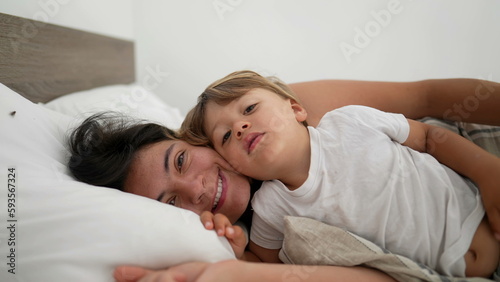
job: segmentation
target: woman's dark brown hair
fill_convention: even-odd
[[[174,140],[178,139],[176,132],[158,124],[139,121],[116,113],[100,113],[90,116],[85,120],[71,133],[69,143],[71,156],[68,163],[70,171],[77,180],[90,184],[122,190],[127,176],[129,167],[133,159],[136,152],[149,145],[166,140]]]

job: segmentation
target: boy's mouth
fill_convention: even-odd
[[[245,142],[247,153],[250,154],[255,148],[264,135],[264,133],[251,133],[245,138]]]

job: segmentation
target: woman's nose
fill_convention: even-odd
[[[244,131],[250,128],[250,123],[245,121],[240,122],[236,123],[235,127],[236,136],[237,138],[241,138],[243,134]]]
[[[184,208],[193,210],[195,208],[199,209],[199,206],[205,204],[207,197],[206,193],[207,191],[206,186],[205,179],[202,175],[198,174],[193,176],[183,175],[184,179],[181,179],[178,183],[179,187],[182,192],[181,197],[183,197],[182,202],[186,206]]]

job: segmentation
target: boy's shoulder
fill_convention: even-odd
[[[344,120],[350,122],[356,119],[360,119],[369,118],[374,112],[380,112],[380,111],[366,106],[358,105],[348,105],[333,110],[325,114],[320,121],[318,125],[318,129],[324,126],[333,121],[338,122]]]
[[[328,114],[349,113],[368,112],[375,111],[379,112],[381,111],[374,108],[362,105],[347,105],[333,110],[327,113]]]

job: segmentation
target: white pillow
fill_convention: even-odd
[[[73,93],[63,96],[44,104],[45,107],[61,113],[79,118],[84,118],[94,113],[102,111],[111,111],[122,112],[135,117],[150,120],[161,124],[173,129],[178,129],[183,121],[183,117],[178,108],[168,105],[155,94],[138,84],[132,84],[128,85],[111,85]]]
[[[112,281],[113,268],[122,264],[161,268],[192,260],[215,261],[235,258],[226,238],[217,237],[215,232],[205,230],[196,214],[145,198],[111,189],[92,186],[73,180],[68,171],[66,164],[68,153],[65,143],[67,130],[75,125],[74,118],[54,112],[28,101],[0,83],[0,129],[2,136],[0,155],[0,181],[1,185],[0,210],[0,281]]]

